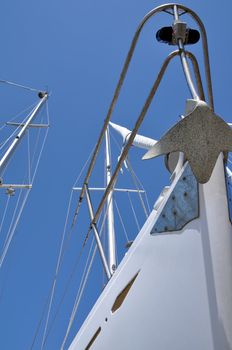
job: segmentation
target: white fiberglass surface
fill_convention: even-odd
[[[100,297],[92,311],[71,345],[72,350],[85,348],[99,327],[101,331],[91,345],[91,349],[152,349],[156,348],[160,350],[175,349],[230,349],[231,333],[230,329],[231,321],[231,302],[228,298],[228,292],[232,286],[231,278],[228,279],[232,263],[226,271],[225,263],[231,261],[231,226],[228,219],[227,201],[224,183],[218,183],[224,181],[222,176],[223,169],[222,160],[220,157],[209,184],[199,187],[200,201],[200,217],[186,225],[183,230],[175,233],[156,235],[149,235],[157,215],[153,212],[112,279]],[[112,313],[111,308],[118,295],[139,270],[138,275],[121,306],[116,312]],[[218,258],[218,252],[224,250],[224,258]],[[222,279],[220,271],[223,267],[225,272]],[[216,218],[216,212],[221,218]],[[219,234],[222,239],[218,240]]]

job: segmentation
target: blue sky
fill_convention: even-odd
[[[139,22],[146,13],[160,3],[156,1],[145,0],[138,2],[130,1],[65,1],[43,0],[36,2],[27,0],[17,1],[2,1],[0,28],[1,55],[0,78],[42,89],[48,89],[51,93],[49,104],[51,126],[46,146],[35,183],[22,217],[3,269],[0,273],[1,290],[0,309],[0,348],[5,350],[29,348],[49,290],[54,271],[71,188],[77,176],[95,143],[114,91],[132,37]],[[227,121],[232,121],[230,110],[232,70],[231,66],[232,56],[230,32],[232,4],[228,1],[222,0],[218,3],[211,1],[188,1],[182,2],[197,12],[203,21],[207,29],[215,105],[215,111]],[[149,22],[142,35],[112,120],[127,127],[132,128],[162,62],[172,48],[155,42],[155,34],[160,26],[171,25],[171,17],[163,14]],[[180,63],[177,58],[170,66],[150,109],[145,122],[141,129],[141,133],[157,139],[174,123],[178,120],[180,114],[184,112],[185,100],[190,97],[184,81]],[[161,160],[141,162],[143,151],[133,151],[131,156],[147,190],[152,205],[161,190],[169,181],[169,176]],[[28,92],[19,92],[4,85],[0,85],[0,122],[5,122],[7,116],[23,109],[29,102],[36,100],[36,95]],[[79,278],[78,270],[64,304],[49,336],[45,349],[58,349],[64,336]],[[91,278],[86,298],[81,306],[68,343],[79,327],[102,287],[102,273],[97,259]],[[74,231],[74,237],[70,243],[67,261],[62,273],[58,288],[57,304],[64,287],[67,276],[79,251],[89,225],[83,220]],[[102,186],[102,175],[98,167],[91,185]],[[197,44],[192,48],[202,65],[202,54],[201,45]],[[40,334],[33,349],[39,349],[41,342]],[[21,165],[17,162],[12,172],[17,173]]]

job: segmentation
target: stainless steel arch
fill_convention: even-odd
[[[110,120],[112,114],[120,93],[121,88],[125,79],[133,54],[141,32],[146,22],[156,14],[163,11],[174,10],[174,6],[178,6],[178,8],[191,15],[198,25],[201,33],[204,57],[207,86],[210,106],[213,110],[213,98],[209,60],[207,38],[204,26],[197,14],[185,6],[173,3],[157,6],[145,16],[140,23],[136,31],[132,41],[118,82],[111,102],[101,131],[87,172],[79,198],[73,221],[73,225],[75,224],[79,209],[85,194],[85,189],[91,175],[103,138]],[[115,179],[116,168],[115,172],[112,177],[111,181],[106,190],[100,203],[93,222],[95,222],[100,213],[102,207]],[[196,63],[196,59],[189,53],[188,55],[192,61],[197,79],[198,86],[201,86],[201,96],[204,95],[200,77],[198,65]],[[158,86],[163,74],[162,72],[165,65],[169,63],[174,56],[178,55],[180,51],[179,50],[171,53],[165,61],[158,75],[156,82],[158,82]],[[126,155],[138,129],[139,128],[135,127],[128,142],[129,147],[124,149]],[[141,124],[139,121],[141,117],[139,117],[136,124]],[[119,161],[124,157],[124,151]],[[143,109],[146,107],[147,100],[146,102]]]

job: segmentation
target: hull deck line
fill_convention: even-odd
[[[200,216],[186,225],[181,231],[151,235],[151,231],[172,191],[179,179],[175,179],[166,197],[157,212],[153,210],[144,226],[108,284],[72,343],[69,350],[85,349],[100,326],[101,330],[97,335],[91,345],[91,349],[96,350],[109,349],[113,350],[124,349],[147,350],[156,348],[160,350],[172,349],[177,350],[196,349],[200,350],[211,349],[232,349],[232,331],[231,327],[232,313],[232,301],[230,297],[232,288],[232,230],[228,214],[227,197],[224,176],[224,168],[222,154],[218,160],[210,180],[207,184],[199,185],[199,198]],[[122,292],[136,276],[121,304],[116,310],[112,309],[115,302]]]

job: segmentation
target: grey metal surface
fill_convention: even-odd
[[[226,170],[225,172],[226,185],[227,193],[228,205],[229,217],[232,224],[232,183],[230,175],[229,177]]]
[[[91,224],[91,229],[93,229],[96,241],[99,251],[103,266],[108,279],[112,278],[111,277],[111,274],[107,261],[104,251],[97,228],[97,225],[95,224]],[[86,193],[87,203],[91,221],[93,218],[93,209],[91,200],[87,185],[86,186]]]
[[[169,197],[169,198],[160,214],[158,219],[152,229],[151,234],[155,234],[164,232],[175,231],[181,230],[187,223],[193,220],[199,216],[199,205],[198,184],[188,163],[182,175]]]
[[[220,152],[232,151],[232,130],[226,123],[209,108],[205,102],[199,101],[195,109],[186,117],[169,130],[145,155],[142,159],[149,159],[164,154],[179,151],[184,153],[191,166],[193,172],[199,183],[205,183],[209,180]]]
[[[108,231],[107,229],[108,245],[108,264],[110,271],[111,275],[113,274],[115,270],[117,265],[116,260],[116,246],[115,235],[114,214],[113,193],[113,189],[112,189],[107,198],[107,205],[106,209],[107,213],[107,225]],[[109,130],[109,126],[106,130],[105,137],[106,148],[105,149],[105,169],[106,185],[107,187],[111,179],[112,166],[111,162],[110,141]]]
[[[17,134],[12,142],[0,160],[0,171],[1,175],[2,173],[9,161],[13,153],[14,153],[25,134],[28,128],[33,121],[37,115],[37,114],[48,98],[49,97],[48,93],[44,93],[42,98],[39,102],[34,108],[30,115],[24,124],[22,128]]]
[[[184,39],[186,35],[187,25],[186,23],[180,21],[179,19],[178,6],[174,4],[173,10],[174,14],[174,18],[175,20],[173,26],[174,33],[179,49],[181,61],[183,69],[189,89],[191,94],[194,99],[198,99],[199,101],[199,97],[194,85],[194,83],[191,76],[191,71],[190,71],[184,46]]]
[[[97,221],[106,201],[107,197],[114,185],[118,174],[133,142],[136,136],[140,126],[142,123],[146,115],[148,109],[158,88],[160,83],[169,63],[175,56],[179,55],[179,50],[171,52],[164,62],[155,81],[149,94],[142,109],[126,145],[123,150],[113,174],[112,175],[110,183],[108,185],[96,212],[93,222],[94,224]],[[194,59],[194,55],[189,55],[190,59]],[[196,76],[198,71],[195,71]],[[81,194],[80,197],[81,199]]]
[[[111,102],[101,131],[94,151],[91,160],[85,177],[77,206],[75,211],[75,215],[73,221],[73,225],[75,224],[80,207],[83,199],[85,195],[85,184],[88,184],[90,178],[94,167],[101,144],[105,134],[105,131],[109,123],[120,93],[123,84],[131,61],[133,55],[141,32],[144,26],[148,20],[158,13],[167,11],[171,9],[172,11],[175,3],[172,3],[159,6],[150,11],[142,20],[139,25],[135,33],[133,38],[118,82]],[[209,59],[207,39],[206,31],[204,26],[201,20],[196,13],[187,7],[182,5],[178,4],[178,8],[187,13],[196,21],[199,27],[201,34],[205,67],[207,86],[208,92],[209,104],[212,109],[214,108],[213,97]],[[102,203],[100,203],[95,219],[99,216],[99,213],[105,198],[103,198]],[[198,84],[201,79],[197,79]],[[108,186],[108,191],[110,191],[110,186]],[[193,63],[196,68],[196,65],[193,61]],[[131,136],[131,142],[133,139]]]

